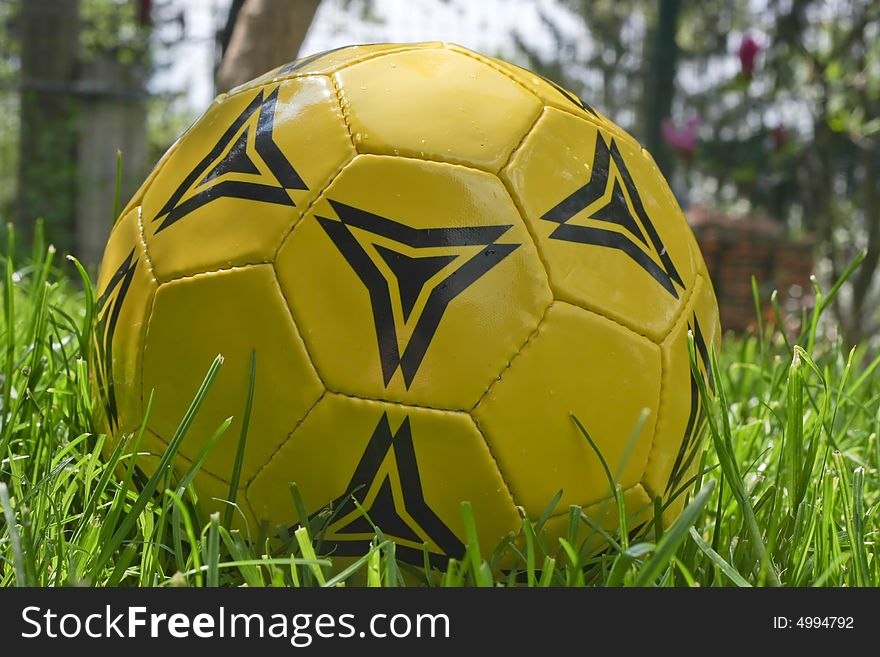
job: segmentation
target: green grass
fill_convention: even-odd
[[[542,529],[546,517],[524,520],[517,568],[503,571],[495,565],[504,544],[483,560],[470,506],[462,504],[467,552],[443,572],[414,568],[395,560],[395,546],[378,531],[373,549],[338,573],[320,550],[321,523],[313,519],[286,541],[253,538],[227,529],[232,513],[200,517],[190,483],[201,459],[179,480],[169,481],[169,467],[160,467],[152,478],[133,486],[135,460],[117,451],[105,458],[101,455],[104,438],[91,430],[87,354],[94,301],[88,278],[74,263],[58,262],[38,237],[31,258],[21,265],[2,255],[3,301],[0,326],[0,586],[109,585],[136,586],[333,586],[356,582],[370,585],[493,586],[873,586],[880,585],[880,550],[877,539],[880,453],[880,358],[870,359],[865,350],[848,351],[826,337],[833,330],[822,316],[839,285],[824,296],[819,288],[816,312],[804,317],[805,330],[795,341],[764,327],[760,336],[726,340],[714,368],[716,397],[702,391],[709,409],[700,472],[687,486],[688,505],[678,521],[665,528],[658,518],[643,535],[606,534],[576,507],[570,508],[570,537],[550,546]],[[221,362],[218,358],[162,460],[169,465]],[[576,541],[585,523],[592,532],[602,533],[610,548],[596,556]],[[303,506],[294,484],[290,505]]]

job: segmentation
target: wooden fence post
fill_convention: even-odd
[[[33,235],[33,224],[39,217],[45,220],[50,237],[60,249],[67,250],[71,245],[76,189],[76,98],[69,93],[76,76],[80,28],[78,0],[22,0],[19,19],[21,48],[20,85],[21,99],[16,220],[24,243]]]
[[[147,166],[147,118],[145,80],[146,73],[142,68],[123,64],[110,57],[104,57],[84,64],[77,87],[80,99],[80,115],[77,151],[77,195],[74,252],[84,263],[95,264],[100,261],[108,234],[116,218],[113,213],[116,178],[117,151],[122,151],[120,210],[137,189],[145,177]]]

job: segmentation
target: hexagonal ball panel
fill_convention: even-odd
[[[560,488],[564,492],[558,508],[565,509],[571,504],[590,505],[611,495],[610,485],[599,458],[571,419],[574,413],[596,443],[617,483],[626,488],[640,482],[650,450],[659,402],[661,368],[659,346],[610,320],[564,302],[554,302],[539,330],[515,358],[472,413],[492,451],[517,503],[523,505],[533,518],[542,512]],[[651,411],[634,441],[630,441],[643,409]]]
[[[144,234],[155,272],[160,281],[210,270],[271,261],[278,246],[305,208],[338,169],[355,153],[329,78],[312,77],[271,84],[217,100],[181,140],[159,170],[143,197]]]
[[[143,416],[143,410],[140,386],[142,362],[142,348],[151,306],[157,287],[141,242],[138,221],[140,209],[136,207],[121,218],[113,228],[106,247],[97,283],[97,319],[95,329],[95,348],[92,355],[92,385],[96,402],[96,424],[109,435],[108,448],[115,444],[115,438],[140,426]]]
[[[164,284],[159,287],[146,338],[143,374],[143,397],[156,390],[149,426],[162,439],[169,442],[217,354],[223,354],[224,362],[180,449],[180,454],[193,461],[209,438],[227,417],[235,419],[207,456],[203,469],[224,480],[230,477],[241,430],[241,420],[246,403],[252,350],[256,355],[255,393],[242,472],[243,482],[266,462],[324,391],[293,322],[270,265],[260,265],[196,276]]]
[[[395,154],[464,164],[495,172],[501,168],[541,111],[541,102],[507,76],[471,57],[442,48],[403,51],[375,58],[351,66],[334,75],[359,153]]]
[[[296,482],[310,515],[333,503],[336,514],[324,535],[324,544],[340,556],[363,556],[375,531],[350,500],[353,493],[375,524],[387,535],[398,541],[397,555],[408,562],[422,563],[422,542],[427,544],[432,555],[461,555],[465,541],[460,502],[471,501],[482,548],[489,553],[508,531],[518,531],[521,524],[511,498],[485,442],[468,414],[401,406],[327,393],[248,487],[248,500],[258,517],[269,520],[271,526],[289,527],[299,522],[287,485]]]
[[[661,175],[631,139],[621,138],[571,114],[548,107],[502,174],[537,240],[549,273],[555,297],[611,317],[659,342],[670,328],[696,276],[689,244],[690,229]]]
[[[577,115],[583,118],[601,124],[605,129],[623,134],[623,130],[604,116],[595,108],[590,105],[584,100],[553,82],[529,70],[500,59],[491,58],[455,44],[448,44],[448,49],[461,53],[485,63],[489,66],[498,70],[510,77],[541,100],[544,105],[557,108]]]
[[[278,67],[262,75],[231,90],[229,94],[236,93],[285,78],[318,75],[329,75],[355,63],[399,51],[444,47],[440,41],[406,44],[370,44],[347,46],[313,54],[300,58]]]
[[[361,155],[347,166],[280,249],[276,264],[280,282],[320,375],[330,390],[358,396],[437,408],[469,409],[533,331],[550,301],[550,290],[534,245],[502,183],[493,175],[459,166],[404,158]]]

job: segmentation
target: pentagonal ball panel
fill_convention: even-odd
[[[672,325],[696,276],[689,244],[689,227],[660,174],[634,141],[599,128],[595,124],[559,110],[548,107],[502,174],[518,201],[548,267],[555,297],[611,317],[659,342]]]
[[[470,409],[535,328],[550,301],[550,289],[534,244],[503,185],[494,175],[449,164],[370,155],[358,157],[346,167],[297,227],[280,250],[276,262],[279,279],[316,366],[329,389],[357,396],[439,408]]]
[[[542,513],[560,488],[563,492],[558,508],[565,510],[570,504],[589,505],[611,496],[611,486],[599,456],[575,424],[572,415],[580,421],[596,445],[616,483],[626,488],[640,482],[651,446],[659,401],[661,368],[658,346],[608,319],[566,303],[554,302],[539,330],[514,359],[472,413],[492,451],[517,503],[523,505],[533,518]],[[644,408],[649,412],[640,428],[639,423]]]
[[[434,561],[442,566],[440,555],[461,556],[465,539],[460,503],[464,500],[471,502],[482,549],[488,554],[509,531],[518,531],[520,523],[512,499],[481,434],[467,414],[418,408],[364,400],[327,393],[293,434],[248,486],[248,500],[258,517],[289,528],[302,520],[297,517],[287,484],[296,482],[310,515],[332,504],[334,515],[324,534],[323,545],[339,556],[362,556],[376,533],[368,520],[352,501],[353,496],[376,526],[398,542],[397,554],[406,561],[422,564],[422,544],[426,543]]]
[[[291,317],[270,264],[199,275],[161,285],[157,293],[144,348],[143,393],[145,398],[154,390],[155,398],[149,426],[163,440],[170,441],[216,355],[221,354],[225,360],[179,451],[192,461],[226,417],[235,418],[209,454],[203,468],[219,478],[230,480],[247,399],[253,353],[256,359],[254,397],[241,476],[244,481],[266,462],[324,391]]]
[[[538,99],[507,76],[473,58],[446,48],[411,50],[389,54],[347,67],[335,75],[343,103],[359,152],[402,155],[464,164],[493,171],[499,170],[540,113],[542,105]]]
[[[332,176],[354,153],[330,79],[317,77],[274,83],[230,96],[220,97],[183,137],[161,167],[145,193],[142,204],[145,237],[156,274],[160,281],[220,268],[271,261],[278,245],[310,202]]]

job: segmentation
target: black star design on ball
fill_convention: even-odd
[[[597,137],[591,176],[589,181],[545,213],[542,219],[560,224],[549,236],[553,239],[614,249],[622,251],[651,276],[675,298],[680,297],[676,285],[683,289],[684,284],[645,208],[633,179],[613,137],[608,144],[600,132]],[[598,224],[585,225],[569,223],[574,217],[604,199],[603,203],[591,211],[587,219]],[[617,225],[623,232],[600,227],[602,223]],[[611,175],[612,161],[619,175]]]
[[[308,190],[307,186],[276,142],[273,135],[279,91],[278,87],[269,93],[262,89],[232,123],[214,146],[183,180],[152,221],[162,221],[155,233],[163,231],[196,210],[215,200],[227,197],[288,206],[295,206],[288,190]],[[255,160],[261,161],[272,176],[262,174]]]
[[[416,228],[330,199],[330,204],[340,220],[316,216],[318,222],[368,290],[372,309],[384,382],[386,388],[399,367],[407,390],[413,382],[448,305],[460,294],[521,245],[495,242],[513,226],[501,225],[436,228]],[[447,247],[452,253],[417,256],[407,254],[400,249],[374,243],[372,247],[396,279],[396,286],[390,283],[351,228],[416,250]],[[461,247],[484,246],[432,287],[418,318],[411,315],[428,282],[451,263],[461,258]],[[407,344],[400,349],[391,291],[394,287],[397,291],[404,324],[413,320],[414,326]]]
[[[316,62],[331,54],[352,46],[343,46],[316,53],[295,60],[284,65],[274,73],[278,76],[288,75],[296,72],[311,64]]]
[[[582,98],[571,92],[552,80],[544,76],[539,76],[550,85],[567,100],[581,110],[598,117],[598,115],[594,108],[583,100]],[[535,74],[526,69],[522,69],[527,73],[533,75]]]
[[[674,492],[686,475],[699,451],[697,440],[700,434],[701,426],[705,413],[702,403],[699,388],[699,383],[693,369],[689,367],[690,410],[682,441],[668,480],[664,494]],[[694,314],[688,326],[694,336],[699,375],[703,378],[709,388],[714,391],[714,387],[710,357],[708,347],[696,314]]]
[[[333,517],[324,532],[323,545],[339,556],[360,556],[366,552],[375,534],[374,525],[398,543],[396,551],[402,559],[411,563],[421,563],[423,558],[421,544],[428,544],[429,558],[435,567],[442,568],[449,557],[460,557],[464,552],[463,544],[447,525],[438,517],[425,500],[413,440],[409,417],[405,418],[396,431],[392,431],[387,413],[383,413],[344,493],[332,502]]]
[[[97,319],[95,329],[96,376],[108,420],[112,429],[118,428],[118,412],[112,372],[113,358],[113,341],[120,314],[140,259],[135,257],[135,250],[133,250],[124,258],[111,277],[105,289],[97,300]]]

